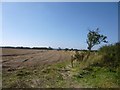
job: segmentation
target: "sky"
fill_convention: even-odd
[[[9,2],[5,2],[7,3],[2,3],[2,43],[0,43],[1,46],[19,46],[40,47],[50,47],[48,46],[55,48],[61,47],[62,48],[72,48],[83,49],[87,49],[87,45],[86,41],[87,37],[88,29],[94,30],[97,28],[99,28],[101,34],[103,34],[107,36],[108,44],[110,44],[114,43],[118,41],[118,3],[116,2],[102,2],[104,3],[96,2],[97,3],[89,2],[65,2],[21,2],[17,3]],[[97,49],[101,46],[105,44],[103,42],[102,44],[94,47],[93,49]]]

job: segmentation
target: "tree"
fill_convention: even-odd
[[[71,48],[70,50],[73,51],[75,49]]]
[[[59,47],[58,46],[58,51],[61,50],[63,50]]]
[[[53,50],[53,48],[49,47],[48,46],[48,50]]]
[[[109,41],[106,41],[107,38],[108,37],[101,34],[99,34],[99,28],[95,29],[97,30],[89,30],[89,33],[87,35],[87,42],[89,51],[91,51],[92,47],[101,43],[102,42],[107,43]]]
[[[67,51],[70,49],[66,48],[63,50]]]

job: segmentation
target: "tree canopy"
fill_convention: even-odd
[[[87,35],[87,42],[89,51],[91,51],[91,48],[96,45],[100,44],[102,42],[106,43],[109,42],[105,39],[107,39],[107,36],[105,36],[99,33],[99,28],[95,29],[97,30],[89,30],[89,33]]]

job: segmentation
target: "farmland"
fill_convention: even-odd
[[[43,78],[43,76],[45,76],[47,71],[48,68],[52,70],[55,70],[51,67],[55,67],[56,62],[57,64],[69,61],[71,57],[71,54],[72,52],[59,51],[55,50],[38,50],[22,49],[9,49],[3,48],[2,53],[3,51],[2,58],[2,67],[3,75],[2,73],[3,79],[3,87],[34,87],[38,87],[37,85],[40,87],[47,87],[46,84],[48,82],[42,83],[45,85],[39,85],[39,84],[42,80],[40,79],[46,79],[45,77]],[[38,80],[40,81],[39,83],[37,80],[38,84],[34,79],[33,81],[36,83],[32,85],[34,86],[28,85],[31,84],[26,81],[31,81],[32,83],[32,79],[30,78],[36,79],[32,77],[33,76],[39,78]],[[26,86],[22,85],[19,85],[21,80],[24,80],[21,82],[25,83]],[[54,74],[55,78],[57,74]],[[51,79],[49,83],[52,83]],[[60,64],[62,65],[57,65],[60,66],[65,64]],[[55,68],[56,70],[58,69]],[[53,73],[49,74],[50,75]],[[54,73],[56,73],[55,71]],[[52,87],[54,87],[53,85]],[[44,80],[45,81],[47,80]]]
[[[112,49],[111,49],[112,48],[108,46],[102,48],[104,49],[97,52],[91,52],[90,56],[79,63],[76,61],[74,61],[74,64],[72,68],[71,63],[71,55],[72,55],[76,54],[74,52],[76,51],[55,50],[47,50],[27,49],[19,49],[3,48],[2,51],[2,87],[5,88],[99,88],[97,87],[106,88],[118,88],[119,86],[119,67],[120,66],[116,65],[120,63],[115,63],[117,59],[115,59],[114,60],[114,62],[110,61],[111,60],[113,59],[108,56],[104,55],[103,53],[107,51],[106,48],[110,49],[109,51],[112,50],[112,52],[106,53],[109,54],[114,53]],[[85,51],[79,51],[79,55],[82,52],[87,52]],[[109,61],[110,62],[106,62],[106,61],[109,57]]]
[[[49,65],[54,63],[59,62],[66,60],[69,60],[70,58],[70,54],[63,51],[49,50],[31,50],[27,49],[29,50],[19,49],[3,49],[3,70],[14,69],[18,69],[23,67],[27,67],[25,66],[29,67],[42,66]]]

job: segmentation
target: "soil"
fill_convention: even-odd
[[[71,54],[71,52],[52,50],[39,50],[23,49],[7,49],[3,48],[2,51],[2,67],[3,71],[10,71],[25,67],[26,67],[30,68],[28,67],[42,66],[49,65],[59,62],[66,60],[70,60],[71,56],[70,52]]]

